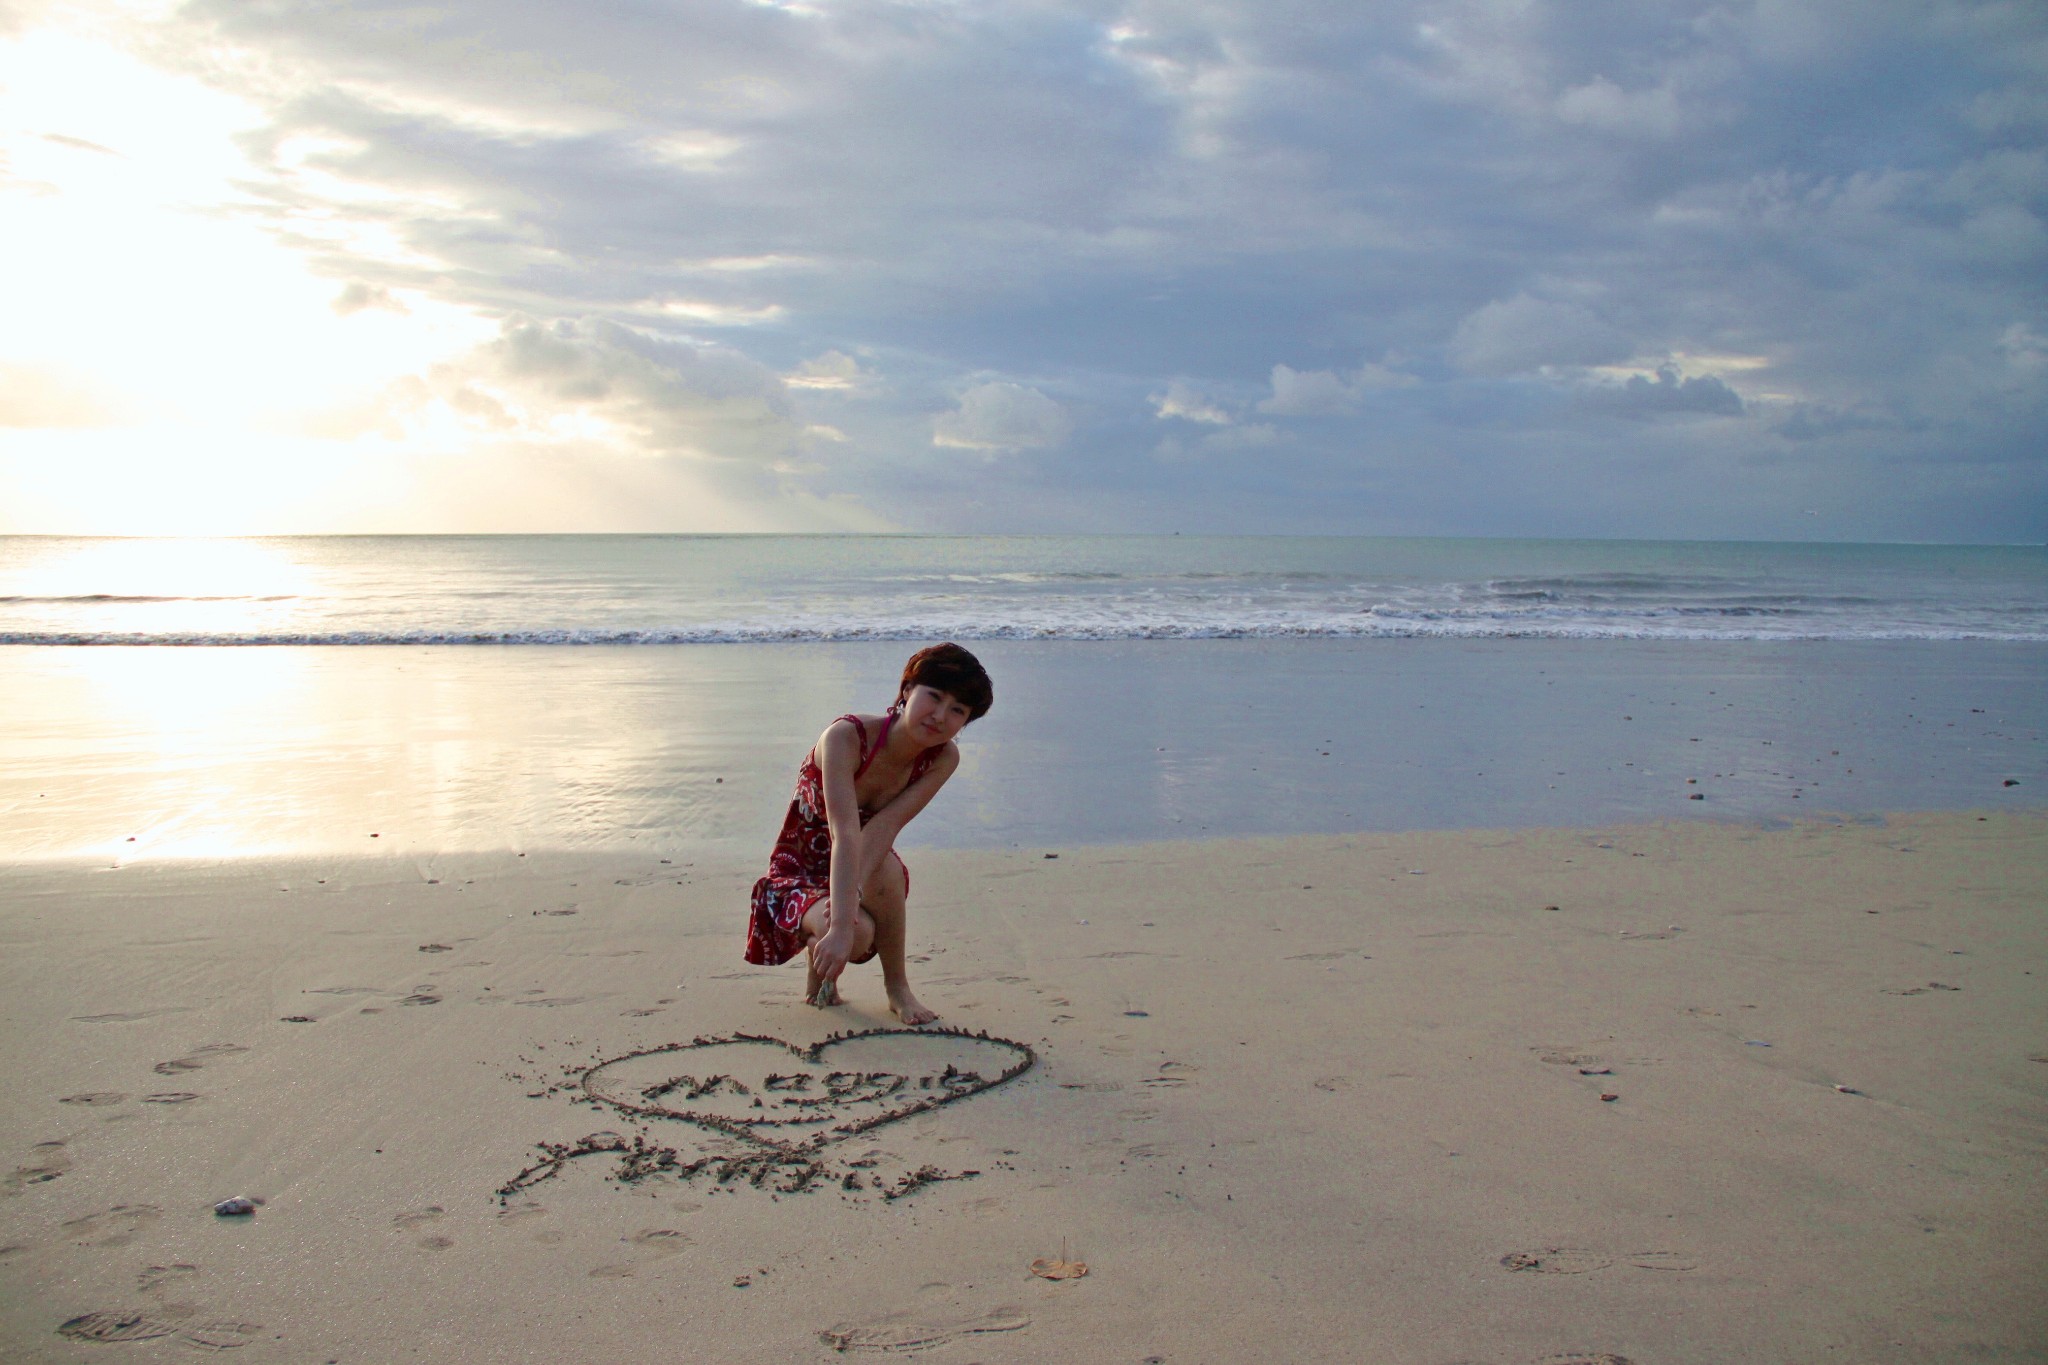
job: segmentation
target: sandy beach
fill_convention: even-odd
[[[2026,811],[1757,826],[1690,824],[914,853],[913,970],[925,999],[969,1037],[825,1039],[889,1027],[874,969],[856,969],[840,1010],[801,1005],[798,974],[740,962],[741,909],[753,866],[617,853],[21,865],[0,875],[9,1099],[0,1111],[0,1357],[28,1362],[169,1359],[225,1348],[246,1361],[770,1361],[926,1351],[936,1361],[1698,1362],[2046,1360],[2048,1064],[2048,819]],[[1084,1278],[1037,1278],[1034,1259],[1086,1262]],[[264,1201],[249,1217],[215,1216],[231,1195]]]

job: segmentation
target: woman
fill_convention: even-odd
[[[837,1004],[837,981],[847,965],[880,956],[889,1007],[905,1025],[922,1025],[939,1017],[912,993],[904,964],[908,870],[894,850],[894,840],[948,780],[959,764],[956,735],[993,705],[992,682],[972,653],[951,642],[920,650],[905,665],[896,702],[885,715],[842,715],[827,728],[800,766],[795,793],[765,876],[753,888],[746,961],[775,966],[808,949],[806,1000],[818,1006]]]

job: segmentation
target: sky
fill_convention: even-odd
[[[2048,14],[2039,0],[867,0],[0,0],[0,533],[159,534],[555,531],[1203,532],[2040,542],[2048,537]]]

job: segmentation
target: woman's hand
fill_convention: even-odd
[[[835,924],[811,947],[811,966],[813,974],[821,980],[835,982],[848,964],[853,950],[854,936],[850,928],[842,930]]]

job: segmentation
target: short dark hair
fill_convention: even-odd
[[[955,643],[947,642],[925,648],[911,656],[903,671],[897,701],[902,704],[912,686],[923,685],[947,692],[969,707],[969,723],[986,714],[993,705],[993,686],[987,672],[972,653]]]

